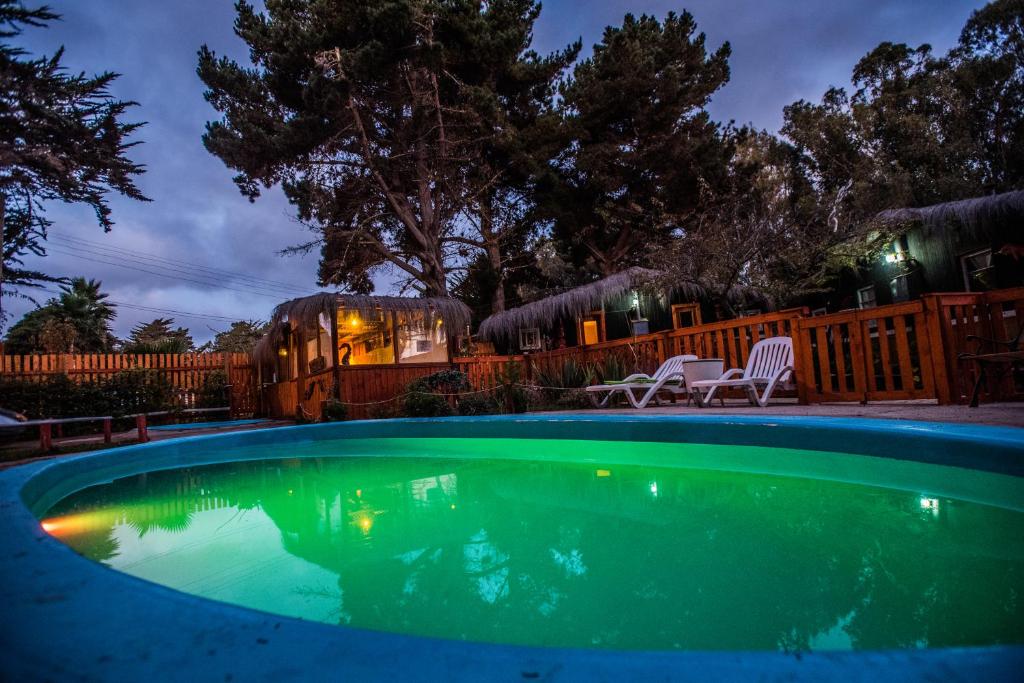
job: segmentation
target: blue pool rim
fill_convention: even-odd
[[[234,460],[231,446],[288,446],[335,438],[523,437],[736,444],[836,451],[984,470],[1017,477],[1024,476],[1024,429],[869,419],[710,415],[564,415],[358,421],[185,437],[23,465],[0,472],[0,602],[5,612],[0,623],[0,678],[11,680],[289,680],[358,678],[362,680],[713,680],[717,679],[806,680],[1013,680],[1024,667],[1024,645],[859,652],[628,652],[528,647],[424,638],[315,623],[203,599],[121,573],[84,558],[42,531],[35,514],[65,495],[89,485],[140,472]]]

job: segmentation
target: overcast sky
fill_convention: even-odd
[[[114,230],[104,235],[87,208],[51,204],[47,214],[55,221],[49,256],[26,264],[54,275],[80,275],[101,280],[112,300],[137,307],[120,306],[114,332],[123,337],[137,322],[163,315],[157,308],[199,315],[173,315],[201,343],[238,318],[266,319],[275,302],[315,290],[316,255],[283,258],[278,251],[308,238],[278,189],[268,192],[253,205],[240,195],[231,180],[233,173],[203,149],[200,137],[213,112],[203,98],[203,87],[195,73],[197,48],[203,44],[246,63],[247,50],[232,30],[234,12],[231,0],[45,0],[64,19],[47,29],[29,29],[15,41],[35,54],[50,54],[63,43],[67,67],[90,74],[109,69],[123,74],[113,85],[114,96],[139,102],[128,118],[148,122],[134,137],[144,143],[131,150],[132,158],[148,167],[138,184],[153,201],[145,204],[119,198],[112,199]],[[799,99],[817,100],[829,85],[847,86],[853,63],[881,41],[931,44],[937,53],[952,47],[971,12],[985,3],[962,0],[866,0],[859,2],[808,0],[696,0],[686,3],[650,0],[612,1],[546,0],[535,30],[535,46],[541,53],[557,49],[582,36],[586,56],[606,25],[619,25],[626,10],[663,17],[668,11],[688,9],[707,36],[710,51],[726,40],[732,45],[731,80],[710,105],[713,117],[778,130],[783,106]],[[8,300],[4,302],[16,319],[33,304]],[[378,293],[387,293],[387,280],[380,281]]]

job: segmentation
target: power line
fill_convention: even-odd
[[[174,277],[181,275],[186,275],[200,278],[210,285],[223,286],[220,278],[229,277],[215,274],[209,274],[189,268],[183,268],[155,263],[151,263],[118,253],[76,244],[61,244],[55,247],[51,245],[50,248],[59,253],[67,254],[67,251],[62,251],[58,249],[71,249],[73,255],[79,256],[83,253],[94,257],[107,258],[174,273]],[[264,284],[256,278],[252,278],[252,282],[238,282],[237,284],[271,293],[280,298],[283,288],[273,284]],[[308,294],[307,290],[302,290],[296,287],[284,293],[289,294]]]
[[[166,278],[191,282],[205,286],[233,291],[280,300],[280,295],[259,292],[252,289],[246,290],[231,287],[215,281],[206,281],[154,271],[125,264],[93,258],[72,252],[59,250],[51,247],[51,251],[83,260],[137,271]]]
[[[236,322],[238,318],[213,314],[206,314],[154,307],[106,299],[105,302],[119,308],[126,308],[171,315],[176,316],[205,319],[217,322]],[[43,288],[42,291],[59,296],[65,293],[61,291]]]
[[[274,285],[275,288],[284,288],[302,292],[306,292],[305,288],[289,283],[255,276],[245,273],[216,268],[177,259],[173,259],[146,252],[115,246],[51,231],[50,235],[57,239],[82,245],[105,251],[115,252],[119,255],[127,254],[140,259],[165,263],[177,266],[182,266],[190,270],[202,271],[219,276],[229,276],[234,278],[254,281]]]

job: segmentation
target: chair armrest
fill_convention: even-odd
[[[736,368],[732,368],[725,372],[718,380],[724,380],[731,379],[735,377],[741,377],[744,372],[742,369]]]
[[[619,381],[624,383],[641,379],[651,379],[651,377],[644,373],[635,373],[630,375]]]

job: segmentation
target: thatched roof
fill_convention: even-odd
[[[575,318],[601,308],[605,302],[633,289],[650,288],[662,275],[659,271],[638,267],[633,267],[608,277],[490,316],[482,322],[479,330],[480,336],[491,339],[512,339],[520,328],[541,327],[550,327],[563,318]]]
[[[289,327],[310,327],[316,324],[321,314],[331,319],[338,309],[357,312],[367,318],[374,316],[378,311],[403,313],[426,312],[427,323],[431,325],[438,315],[442,319],[448,339],[452,339],[469,325],[471,313],[466,305],[455,299],[443,297],[428,297],[422,298],[386,296],[353,295],[325,292],[284,302],[274,309],[267,334],[256,344],[253,354],[258,362],[264,363],[272,360]]]
[[[887,222],[900,222],[919,221],[931,228],[941,228],[955,221],[961,225],[975,231],[995,223],[1014,217],[1024,217],[1024,189],[999,194],[937,204],[925,207],[892,209],[881,212],[877,215],[877,219]]]

